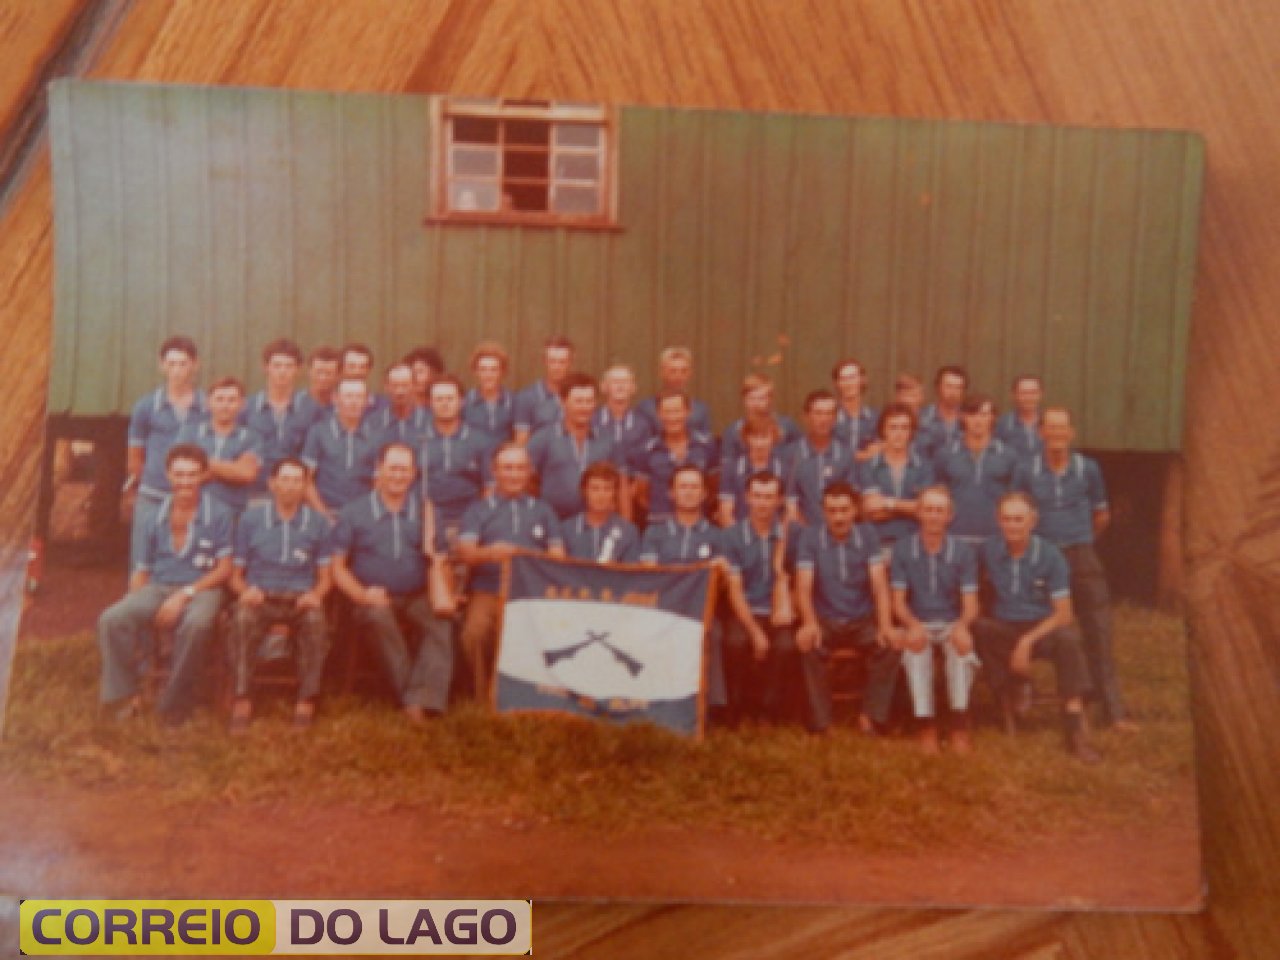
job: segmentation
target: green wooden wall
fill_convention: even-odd
[[[585,370],[630,360],[648,388],[661,346],[685,342],[697,352],[698,386],[722,424],[734,414],[740,377],[756,368],[776,377],[783,406],[795,410],[807,389],[826,384],[833,359],[851,353],[867,363],[877,403],[900,369],[927,376],[942,362],[966,363],[975,386],[1005,399],[1009,379],[1021,371],[1042,373],[1051,399],[1076,409],[1084,443],[1095,448],[1164,451],[1180,448],[1184,370],[1204,157],[1201,137],[1182,132],[625,108],[619,112],[619,231],[426,224],[431,98],[58,81],[51,88],[57,266],[55,344],[49,411],[92,415],[127,411],[133,399],[156,384],[154,348],[168,332],[190,332],[201,346],[204,377],[234,372],[258,386],[257,349],[275,335],[292,335],[305,346],[362,339],[384,360],[420,342],[435,342],[459,366],[476,340],[496,337],[514,353],[518,384],[535,377],[542,338],[561,331],[577,341]]]

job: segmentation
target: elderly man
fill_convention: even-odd
[[[231,589],[237,597],[228,652],[233,679],[232,734],[245,732],[252,714],[251,687],[260,645],[270,626],[287,625],[293,632],[298,684],[293,724],[300,729],[310,725],[320,688],[329,642],[323,604],[330,585],[331,526],[325,518],[304,503],[308,479],[306,466],[296,457],[282,457],[272,466],[269,481],[272,500],[252,507],[241,518],[236,533]]]
[[[529,494],[531,471],[529,453],[521,446],[513,442],[499,447],[493,457],[494,491],[468,507],[463,516],[459,540],[459,556],[472,569],[471,594],[461,631],[461,645],[469,666],[473,695],[478,699],[487,699],[493,681],[500,610],[501,564],[519,550],[542,552],[563,558],[564,550],[559,519],[549,504]]]
[[[978,614],[977,562],[969,547],[947,533],[953,514],[951,496],[944,486],[930,486],[920,493],[918,507],[919,533],[897,540],[892,553],[891,584],[895,617],[904,628],[902,658],[924,753],[937,754],[939,745],[934,706],[934,650],[942,650],[950,714],[950,746],[957,755],[971,752],[968,715],[970,693],[978,664],[970,629]]]
[[[449,621],[434,615],[425,590],[430,547],[424,536],[424,508],[414,489],[416,474],[415,450],[406,444],[394,442],[384,447],[378,457],[373,490],[349,502],[342,510],[333,537],[333,581],[353,604],[352,620],[356,630],[369,632],[407,718],[416,724],[445,711],[453,667],[453,655]],[[417,635],[417,654],[410,654],[405,631]]]
[[[222,600],[222,588],[231,571],[232,515],[201,489],[208,471],[208,456],[199,446],[175,443],[165,455],[166,485],[170,491],[139,530],[139,548],[127,595],[104,612],[98,622],[98,640],[102,658],[101,700],[123,718],[137,714],[141,705],[138,689],[138,662],[155,655],[156,633],[172,631],[172,658],[168,681],[156,707],[168,723],[182,723],[191,711],[200,672]]]
[[[1017,491],[1005,494],[998,503],[997,514],[1000,533],[986,541],[978,555],[996,596],[992,616],[979,618],[974,629],[978,651],[992,687],[1003,705],[1006,725],[1012,727],[1013,703],[1017,695],[1016,679],[1029,677],[1032,658],[1052,661],[1056,672],[1068,752],[1086,763],[1095,763],[1101,759],[1089,742],[1084,723],[1083,697],[1090,686],[1079,633],[1073,622],[1068,563],[1059,549],[1034,532],[1039,517],[1030,495]]]

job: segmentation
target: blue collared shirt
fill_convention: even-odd
[[[720,502],[729,501],[734,504],[734,520],[740,520],[747,516],[746,490],[747,482],[753,474],[765,470],[774,474],[785,485],[791,469],[790,462],[792,457],[775,448],[765,466],[757,468],[752,465],[748,454],[743,453],[732,463],[722,463],[718,496]]]
[[[898,500],[912,500],[918,497],[920,492],[935,482],[933,469],[930,464],[915,452],[909,452],[907,462],[897,471],[885,459],[882,452],[858,465],[858,486],[864,494],[873,493]],[[911,535],[917,528],[917,521],[913,517],[895,516],[890,519],[876,522],[875,526],[882,541],[892,542]]]
[[[962,437],[961,420],[959,413],[952,420],[946,420],[941,415],[936,404],[930,404],[921,411],[918,421],[917,432],[912,446],[927,459],[932,459]]]
[[[185,415],[181,416],[168,398],[165,387],[161,387],[139,399],[133,409],[128,430],[128,447],[144,449],[144,463],[139,489],[141,493],[157,496],[169,492],[170,488],[166,472],[165,457],[185,424],[200,422],[207,414],[206,398],[201,391],[195,391]]]
[[[232,554],[232,513],[203,490],[192,516],[181,548],[176,547],[170,525],[172,495],[166,496],[144,530],[142,548],[135,569],[148,571],[151,582],[167,586],[182,586],[194,583],[215,567],[219,559]]]
[[[422,496],[430,499],[436,508],[437,524],[457,526],[465,509],[478,498],[489,475],[485,467],[488,440],[484,435],[464,424],[452,435],[443,435],[433,426],[428,428],[418,447],[419,487]]]
[[[581,443],[571,435],[562,422],[537,430],[529,440],[527,448],[531,464],[539,479],[539,494],[556,512],[561,519],[577,514],[585,508],[579,487],[581,476],[587,466],[599,462],[607,462],[622,469],[616,448],[608,435],[589,432]]]
[[[856,417],[851,416],[842,406],[838,406],[835,436],[853,451],[861,451],[878,439],[877,432],[879,413],[873,408],[863,404]]]
[[[1093,514],[1109,509],[1106,487],[1097,461],[1073,451],[1062,473],[1056,473],[1046,464],[1043,454],[1019,465],[1014,481],[1014,488],[1029,493],[1036,501],[1039,517],[1036,532],[1059,547],[1093,543]]]
[[[370,491],[380,445],[374,431],[364,423],[353,431],[346,430],[336,416],[330,416],[314,424],[308,432],[301,459],[313,471],[317,490],[324,503],[332,509],[340,508],[364,494]]]
[[[250,508],[241,517],[236,530],[234,564],[242,570],[247,583],[268,593],[303,593],[315,587],[319,568],[329,565],[332,551],[331,527],[327,519],[306,505],[299,506],[293,517],[287,521],[282,518],[274,502],[266,502]]]
[[[371,491],[344,505],[332,535],[333,553],[345,555],[347,567],[363,585],[381,587],[394,596],[419,593],[425,586],[426,563],[423,551],[423,514],[418,498],[411,493],[398,511],[390,510],[377,491]]]
[[[1043,442],[1040,433],[1040,422],[1038,418],[1034,423],[1029,425],[1020,419],[1016,411],[1007,411],[998,418],[995,429],[995,436],[1014,452],[1020,462],[1030,459],[1043,451]]]
[[[685,456],[677,461],[662,436],[655,436],[648,441],[630,465],[631,474],[648,482],[649,514],[650,520],[666,518],[673,513],[674,507],[670,492],[670,481],[677,467],[689,464],[699,467],[704,473],[710,473],[719,462],[715,438],[707,434],[689,432]]]
[[[392,442],[403,442],[416,449],[433,423],[432,415],[425,407],[415,406],[405,418],[398,418],[389,403],[381,408],[368,414],[365,419],[365,427],[371,429],[376,438],[379,449]]]
[[[922,622],[950,622],[959,618],[962,611],[962,594],[977,594],[977,561],[969,545],[950,536],[945,537],[938,553],[929,553],[918,534],[898,541],[893,548],[891,570],[892,589],[905,591],[908,608]]]
[[[1039,535],[1032,535],[1023,556],[1015,559],[1010,554],[1002,536],[996,535],[985,540],[980,553],[982,564],[995,590],[994,614],[998,619],[1015,622],[1040,622],[1053,613],[1053,601],[1070,597],[1069,569],[1065,557],[1057,547]]]
[[[793,445],[790,474],[785,479],[787,500],[798,504],[805,523],[812,526],[823,523],[822,494],[827,485],[836,481],[844,481],[856,487],[856,470],[851,449],[839,440],[832,439],[825,451],[817,451],[805,436]]]
[[[783,535],[781,525],[775,522],[765,536],[757,533],[749,519],[744,519],[721,532],[722,553],[732,573],[741,579],[747,603],[753,614],[766,615],[772,610],[775,579],[774,554]]]
[[[582,513],[563,522],[561,528],[567,555],[574,558],[598,562],[635,562],[639,557],[639,535],[635,526],[629,521],[615,513],[599,526],[592,526],[588,520],[586,514]]]
[[[563,410],[559,396],[549,388],[544,380],[540,380],[530,386],[518,392],[515,397],[513,419],[513,430],[525,430],[532,434],[542,427],[557,423],[562,419]]]
[[[722,530],[712,525],[705,517],[700,517],[691,527],[682,524],[672,516],[649,524],[645,529],[640,550],[641,560],[662,565],[704,563],[722,555]]]
[[[494,493],[471,504],[463,515],[459,541],[483,546],[494,543],[504,543],[544,553],[550,547],[563,546],[560,521],[555,512],[546,502],[527,494],[509,498]],[[501,573],[499,563],[484,563],[473,567],[472,588],[478,592],[496,593],[500,590]]]
[[[259,391],[250,398],[240,415],[240,423],[259,435],[262,466],[258,478],[251,489],[256,492],[265,491],[272,467],[283,458],[300,456],[307,432],[316,417],[319,408],[306,392],[296,393],[279,413],[272,407],[265,391]]]
[[[708,405],[702,400],[695,398],[690,398],[690,412],[687,423],[688,430],[709,434],[714,434]],[[656,435],[661,434],[661,423],[657,409],[658,396],[654,395],[641,400],[636,409],[639,414],[648,422],[651,434]]]
[[[975,454],[959,439],[937,455],[933,468],[939,483],[946,484],[952,495],[956,515],[950,531],[953,535],[965,537],[987,537],[997,533],[996,509],[999,498],[1011,489],[1016,462],[1015,455],[997,439],[992,438],[983,450]]]
[[[855,524],[844,540],[837,539],[825,524],[803,528],[798,545],[796,567],[798,571],[811,570],[814,576],[813,599],[815,614],[822,620],[838,621],[863,619],[872,616],[875,610],[870,578],[872,568],[883,565],[883,555],[875,528],[869,524]]]
[[[620,417],[615,417],[607,406],[602,405],[594,412],[591,424],[593,432],[611,439],[618,454],[618,465],[624,467],[629,465],[651,437],[655,435],[648,419],[633,408]]]
[[[515,400],[513,394],[503,388],[496,400],[491,402],[484,399],[477,388],[473,388],[467,392],[463,403],[462,418],[465,424],[480,432],[485,441],[486,455],[490,454],[500,444],[511,440],[515,416]]]
[[[747,450],[742,434],[745,424],[745,418],[738,418],[726,429],[721,439],[721,464],[730,463]],[[774,413],[773,417],[778,427],[777,449],[784,451],[802,438],[803,432],[795,421],[786,415]]]
[[[192,443],[202,448],[208,455],[211,462],[234,462],[247,452],[261,463],[261,437],[248,427],[235,425],[227,435],[219,435],[208,420],[197,423],[188,422],[179,432],[174,443]],[[211,479],[205,483],[205,491],[237,515],[244,510],[254,483],[235,484]]]

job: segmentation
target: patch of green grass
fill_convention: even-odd
[[[287,703],[268,704],[243,739],[227,737],[223,715],[204,711],[179,731],[164,728],[147,718],[119,725],[102,722],[97,711],[98,656],[90,633],[20,644],[15,662],[7,735],[0,747],[0,766],[32,779],[85,789],[106,784],[142,786],[175,808],[197,801],[227,803],[258,801],[407,805],[460,815],[474,812],[619,831],[673,825],[724,829],[767,838],[910,849],[953,843],[1013,844],[1070,830],[1151,823],[1192,794],[1192,744],[1183,629],[1178,618],[1124,606],[1116,612],[1117,654],[1127,701],[1143,725],[1139,734],[1097,734],[1106,761],[1088,768],[1066,756],[1053,708],[1040,707],[1030,727],[1013,739],[984,726],[977,729],[972,757],[924,757],[910,739],[865,740],[846,727],[816,739],[797,729],[715,730],[698,744],[647,726],[618,727],[571,718],[533,715],[498,717],[471,705],[421,729],[406,724],[388,704],[345,698],[326,701],[310,733],[292,733]]]

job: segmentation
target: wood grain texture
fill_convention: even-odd
[[[1273,865],[1280,860],[1280,714],[1275,597],[1280,584],[1279,436],[1274,305],[1280,302],[1280,123],[1280,9],[1270,0],[1204,3],[1199,0],[1025,0],[1021,1],[659,0],[648,3],[551,0],[375,2],[138,0],[89,75],[106,78],[390,91],[450,90],[677,105],[1195,129],[1208,140],[1208,172],[1188,376],[1185,490],[1186,571],[1210,909],[1201,916],[1081,915],[672,906],[539,905],[537,912],[537,955],[639,957],[679,954],[704,956],[1123,957],[1272,956],[1280,949],[1280,880]],[[28,529],[41,427],[52,285],[48,164],[39,167],[0,219],[0,321],[6,337],[0,370],[8,394],[0,446],[0,542],[20,545]],[[7,60],[22,36],[0,34],[0,63]]]

